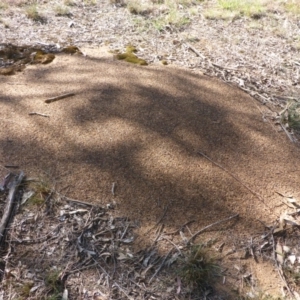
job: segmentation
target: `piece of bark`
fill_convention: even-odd
[[[20,185],[25,176],[23,172],[21,171],[19,175],[13,182],[9,190],[9,192],[5,208],[3,212],[2,218],[0,224],[0,245],[3,241],[5,230],[8,224],[11,214],[14,204],[14,202],[18,186]]]

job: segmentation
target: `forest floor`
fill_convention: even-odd
[[[299,135],[299,115],[300,23],[298,7],[280,1],[251,10],[242,7],[230,10],[213,5],[214,1],[202,2],[177,1],[177,5],[114,1],[48,1],[31,4],[21,0],[2,2],[0,8],[0,49],[2,74],[14,65],[20,71],[8,76],[1,76],[1,113],[0,144],[1,178],[14,166],[25,172],[27,185],[22,185],[21,204],[11,224],[2,258],[2,299],[257,299],[298,298],[300,251],[298,244],[298,209],[300,168]],[[210,268],[220,265],[219,273],[196,290],[183,270],[196,244],[201,262],[207,255],[214,258]],[[54,60],[47,64],[36,64],[38,49],[52,53]],[[148,65],[130,64],[117,58],[133,58],[134,53]],[[72,55],[60,50],[71,45],[81,49]],[[53,102],[45,99],[70,93],[67,97]],[[26,67],[18,63],[26,58]],[[207,231],[198,231],[210,225]]]

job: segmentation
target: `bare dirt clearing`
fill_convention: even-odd
[[[134,244],[134,251],[144,249],[155,241],[157,223],[164,224],[161,235],[176,230],[189,221],[195,220],[189,227],[193,233],[209,224],[239,213],[239,219],[232,223],[219,225],[211,232],[204,234],[204,239],[217,239],[219,244],[225,243],[223,254],[238,248],[245,241],[263,231],[263,227],[259,220],[268,224],[276,219],[284,209],[282,198],[277,192],[299,198],[299,148],[265,118],[270,112],[267,108],[238,89],[201,74],[200,70],[193,71],[173,66],[160,66],[153,64],[147,67],[137,66],[114,60],[108,47],[99,47],[80,48],[87,56],[72,56],[59,53],[50,65],[28,66],[23,72],[10,77],[1,77],[1,121],[0,138],[1,148],[0,159],[2,165],[18,165],[30,177],[46,177],[57,190],[71,198],[83,200],[97,205],[116,204],[116,216],[125,216],[140,223]],[[224,260],[224,264],[232,267],[226,275],[230,284],[238,281],[233,274],[232,265],[249,268],[263,290],[277,296],[282,284],[270,262],[258,264],[241,260],[242,254],[238,251]],[[267,86],[269,98],[268,105],[286,105],[283,101],[273,103],[271,96],[280,91],[282,96],[295,96],[297,92],[295,63],[285,78],[285,90],[276,84]],[[162,38],[169,41],[168,51],[172,49],[190,58],[199,68],[203,64],[176,40],[182,33],[166,33]],[[27,39],[23,32],[7,29],[4,35],[6,41],[17,41],[23,36],[25,42],[36,42],[37,31],[31,36],[27,26]],[[134,34],[119,39],[115,30],[110,47],[115,48],[117,44],[138,42],[142,35],[134,38]],[[56,42],[48,35],[50,27],[40,24],[35,27],[43,30],[38,40],[48,43]],[[145,57],[150,63],[161,59],[157,52],[151,52],[157,45],[157,41],[147,43],[148,53],[157,53],[152,57],[145,52]],[[72,291],[77,299],[93,289],[90,282],[83,282],[78,290]],[[47,104],[44,99],[72,92],[75,96]],[[202,153],[234,174],[248,189],[230,175],[207,159]],[[159,244],[159,251],[163,254],[168,252],[169,246],[168,242]],[[177,294],[174,285],[169,297],[181,299],[189,296]],[[72,42],[76,42],[75,34],[71,33],[73,26],[61,34],[71,35]],[[176,56],[177,63],[188,66],[190,61]],[[116,15],[127,21],[124,10]],[[179,244],[182,238],[178,234],[172,241]],[[160,294],[157,299],[167,299],[165,294]],[[33,112],[50,116],[28,115]],[[225,80],[229,72],[222,70]],[[116,21],[115,28],[124,28]],[[47,254],[53,266],[52,254]],[[104,41],[109,36],[100,38],[99,43]],[[189,239],[190,233],[185,229],[185,234]],[[127,297],[121,291],[118,297]],[[1,169],[2,175],[6,174],[7,170]],[[146,43],[146,38],[141,43]]]

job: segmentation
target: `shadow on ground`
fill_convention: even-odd
[[[264,122],[256,102],[244,93],[217,80],[170,66],[158,67],[142,67],[115,61],[103,50],[91,51],[89,57],[58,55],[52,64],[45,66],[30,66],[20,75],[0,78],[2,89],[0,96],[1,114],[0,142],[1,148],[0,157],[2,165],[9,164],[17,165],[30,176],[40,176],[47,173],[59,189],[64,189],[69,197],[102,204],[116,202],[120,213],[141,221],[145,226],[151,226],[163,217],[163,223],[168,227],[177,227],[192,219],[196,221],[194,230],[238,212],[243,220],[241,229],[253,231],[258,223],[253,220],[260,219],[267,220],[273,217],[274,207],[280,203],[280,197],[275,192],[299,194],[297,189],[299,172],[299,150],[290,144],[284,135],[277,132],[268,122]],[[204,157],[202,152],[234,174],[252,190],[264,198],[264,203],[232,177]],[[44,99],[73,91],[76,95],[47,105]],[[36,115],[30,116],[29,112],[48,114],[49,118]],[[115,183],[115,196],[111,193]]]

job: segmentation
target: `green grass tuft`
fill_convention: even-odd
[[[258,0],[218,0],[218,3],[221,8],[225,10],[228,10],[232,12],[237,12],[241,15],[247,16],[249,17],[258,18],[264,15],[265,11],[265,9],[263,5],[262,6],[262,1]]]
[[[40,14],[38,11],[37,6],[33,4],[33,5],[28,6],[26,9],[26,14],[28,18],[33,20],[34,21],[41,21],[41,23],[44,19]]]
[[[216,259],[212,254],[209,248],[203,244],[199,244],[191,247],[189,251],[181,262],[181,266],[179,270],[179,275],[187,285],[196,290],[202,289],[211,284],[214,280],[220,276],[221,272],[220,266],[217,264]]]
[[[57,16],[70,16],[70,11],[68,7],[59,5],[54,8],[55,14]]]

